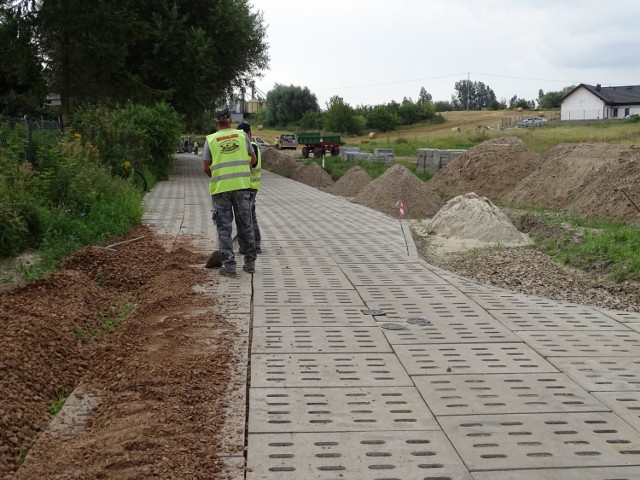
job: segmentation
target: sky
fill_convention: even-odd
[[[263,13],[271,67],[255,84],[265,95],[276,83],[306,87],[315,94],[322,110],[331,96],[338,95],[352,106],[381,104],[407,97],[416,100],[422,86],[432,95],[434,101],[451,99],[456,81],[469,79],[489,86],[499,99],[510,100],[514,95],[529,100],[537,99],[539,90],[558,91],[567,86],[582,83],[607,85],[640,85],[640,0],[387,0],[252,0],[253,9]]]

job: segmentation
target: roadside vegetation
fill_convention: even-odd
[[[31,143],[24,124],[7,120],[0,122],[0,210],[0,258],[14,257],[27,250],[37,250],[39,261],[27,267],[21,267],[19,274],[27,280],[38,278],[54,271],[56,261],[85,245],[100,244],[113,237],[123,235],[134,225],[140,223],[143,214],[142,191],[131,175],[132,169],[138,169],[146,174],[150,187],[158,179],[166,178],[172,167],[172,158],[182,126],[178,115],[166,104],[158,104],[152,107],[130,105],[114,109],[90,106],[76,112],[75,131],[68,131],[64,136],[54,129]]]

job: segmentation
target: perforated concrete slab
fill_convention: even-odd
[[[251,387],[276,387],[280,388],[303,387],[346,387],[369,386],[377,387],[384,386],[413,386],[411,381],[395,355],[391,354],[362,353],[358,354],[260,354],[252,355]]]
[[[613,413],[575,413],[571,414],[519,414],[501,417],[485,415],[442,417],[438,419],[443,429],[470,470],[487,470],[541,468],[563,468],[593,466],[640,466],[640,433],[628,425]]]
[[[254,291],[254,306],[289,306],[293,305],[300,306],[345,306],[364,305],[358,294],[355,290],[304,290],[268,289],[256,288]]]
[[[260,267],[282,268],[286,266],[314,266],[337,265],[335,261],[329,256],[311,257],[297,257],[275,256],[261,255],[257,257],[256,265]]]
[[[265,242],[260,244],[263,251],[261,255],[268,256],[308,257],[318,257],[327,256],[327,252],[321,248],[300,246],[285,246],[278,244],[269,244]]]
[[[423,317],[435,323],[442,324],[442,323],[473,322],[481,322],[502,324],[484,310],[479,307],[471,305],[465,302],[433,301],[410,299],[411,300],[388,301],[366,301],[367,305],[370,309],[383,311],[387,320],[396,321],[402,321],[409,317]],[[361,292],[360,287],[357,291]]]
[[[352,289],[353,287],[338,265],[316,265],[310,266],[296,265],[271,266],[267,265],[257,270],[254,279],[255,283],[265,289]]]
[[[362,313],[362,306],[332,307],[334,306],[320,307],[302,306],[298,307],[282,306],[256,306],[254,310],[254,327],[337,327],[378,327],[377,322],[373,316]]]
[[[640,357],[640,333],[629,331],[564,331],[548,332],[524,331],[517,333],[524,341],[542,355],[546,357],[551,356],[593,356],[616,357],[625,356]]]
[[[529,347],[524,344],[511,343],[507,344],[494,343],[496,344],[441,344],[419,345],[398,345],[393,347],[402,364],[410,375],[443,375],[489,373],[531,373],[556,372],[555,368]]]
[[[481,472],[474,472],[473,476],[475,480],[636,480],[640,479],[637,467],[606,467],[602,468],[594,467],[592,468],[548,469],[524,470],[499,471]]]
[[[538,310],[546,310],[569,311],[585,310],[584,306],[574,304],[558,302],[540,297],[528,296],[517,293],[494,291],[496,292],[478,293],[469,293],[469,296],[485,309],[492,310],[506,310],[515,309]]]
[[[340,253],[343,251],[335,251],[329,248],[326,248],[327,251],[337,263],[341,264],[362,263],[373,263],[377,264],[398,263],[408,263],[416,261],[405,253],[363,252],[350,251],[347,253]]]
[[[502,310],[490,310],[492,315],[510,329],[515,331],[524,330],[602,330],[628,330],[627,327],[597,311],[586,307],[578,309],[556,310],[531,310],[527,308]]]
[[[440,376],[419,376],[413,377],[415,384],[432,411],[436,416],[486,414],[581,412],[608,411],[608,408],[563,374],[557,373],[525,374],[460,375]]]
[[[401,480],[432,479],[473,480],[466,468],[444,434],[440,432],[429,431],[425,432],[374,432],[267,434],[249,435],[247,480],[267,479],[288,480],[369,480],[396,479]]]
[[[628,357],[549,357],[548,360],[560,370],[564,372],[585,389],[592,392],[619,391],[640,391],[640,360]]]
[[[396,302],[406,300],[425,300],[423,303],[440,305],[444,302],[463,302],[470,307],[472,306],[478,308],[477,304],[459,291],[458,289],[447,284],[434,284],[430,285],[401,285],[379,286],[362,286],[358,288],[365,302]]]
[[[416,431],[427,430],[440,430],[439,426],[415,388],[409,387],[367,387],[365,388],[315,388],[281,389],[253,388],[250,392],[250,402],[249,433],[326,432],[408,430]]]
[[[252,353],[352,353],[375,352],[386,353],[391,352],[391,348],[378,327],[265,327],[253,329]]]
[[[636,323],[640,322],[640,312],[631,312],[616,310],[596,309],[611,318],[619,322],[625,323],[627,322]]]
[[[640,432],[640,392],[595,392],[593,395],[605,405],[622,418],[630,425]]]
[[[354,285],[401,285],[408,284],[419,285],[444,283],[442,279],[419,264],[415,263],[402,263],[398,264],[345,264],[341,265],[344,272]]]
[[[426,317],[410,317],[401,323],[406,328],[402,330],[383,329],[384,333],[391,345],[414,344],[468,343],[511,342],[521,342],[520,338],[511,332],[498,322],[492,319],[484,320],[478,320],[462,317],[455,321],[442,321],[437,317],[430,315]],[[428,325],[421,326],[410,322],[422,323],[421,320],[427,320],[432,319]],[[380,322],[385,317],[376,317]]]
[[[199,285],[194,288],[195,291],[212,295],[251,295],[252,291],[251,279],[250,275],[239,274],[234,277],[225,277],[221,276],[218,270],[208,270],[207,282]]]

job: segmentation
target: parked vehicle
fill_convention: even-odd
[[[295,134],[281,134],[278,139],[278,141],[276,145],[276,149],[284,150],[287,149],[296,150],[298,145]]]
[[[252,136],[252,141],[256,143],[258,146],[261,152],[264,152],[269,145],[260,137],[256,136]]]
[[[298,143],[304,145],[302,149],[302,156],[307,159],[312,152],[316,159],[328,153],[334,156],[340,155],[340,135],[322,135],[321,132],[302,132],[298,134]]]
[[[528,117],[517,122],[517,127],[520,128],[539,127],[543,126],[546,122],[546,119],[545,119],[541,117]]]

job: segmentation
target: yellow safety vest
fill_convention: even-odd
[[[256,152],[257,162],[256,167],[251,169],[250,180],[250,188],[255,190],[259,190],[261,185],[261,151],[257,143],[251,142],[254,147],[255,145],[254,152]]]
[[[246,189],[250,189],[250,158],[246,143],[246,136],[244,132],[233,129],[225,129],[207,136],[207,140],[212,159],[211,170],[211,178],[209,186],[210,195],[214,195],[225,192]]]

